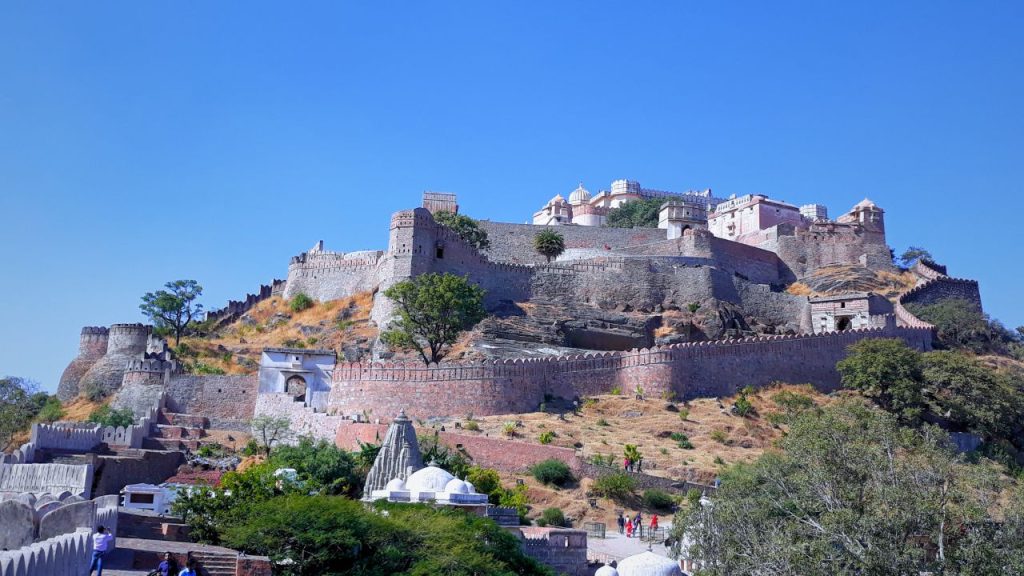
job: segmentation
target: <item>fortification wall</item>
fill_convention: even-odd
[[[112,392],[118,389],[121,385],[127,365],[130,360],[145,359],[151,327],[140,324],[115,324],[110,327],[106,354],[94,363],[82,377],[79,383],[79,388],[83,391],[92,387],[108,392]]]
[[[62,401],[69,401],[78,396],[80,389],[80,380],[93,365],[97,361],[105,355],[107,351],[109,330],[105,327],[83,327],[80,336],[80,343],[78,356],[71,361],[64,371],[59,381],[57,396]]]
[[[931,305],[949,299],[957,299],[966,301],[977,311],[983,311],[978,283],[974,280],[951,278],[947,276],[938,276],[917,286],[901,295],[899,301],[904,306],[908,304]]]
[[[286,280],[273,279],[270,285],[261,285],[256,294],[247,294],[245,299],[238,301],[230,300],[226,306],[218,310],[210,311],[206,313],[206,320],[219,324],[232,322],[240,317],[259,303],[273,296],[283,294],[286,287]]]
[[[404,408],[409,415],[421,418],[440,416],[489,415],[533,411],[547,394],[568,398],[605,393],[617,386],[628,391],[639,385],[652,397],[669,390],[685,398],[731,395],[746,385],[763,386],[779,380],[797,383],[809,382],[828,392],[840,384],[834,364],[845,356],[848,345],[865,338],[901,338],[917,349],[931,349],[930,329],[897,327],[892,316],[884,327],[816,335],[778,336],[683,344],[645,350],[542,359],[447,364],[428,367],[417,363],[340,364],[336,367],[328,411],[348,414],[370,409],[376,414],[393,414]]]
[[[23,492],[35,494],[58,494],[65,491],[86,498],[90,496],[93,477],[93,465],[76,465],[48,463],[46,464],[0,464],[0,492]]]
[[[380,281],[379,268],[385,253],[380,251],[363,251],[354,253],[314,252],[304,253],[292,259],[289,268],[287,280],[283,294],[284,298],[291,298],[300,293],[304,293],[316,300],[327,301],[346,297],[375,289]]]
[[[684,265],[716,267],[755,283],[766,284],[777,284],[781,283],[779,259],[773,252],[738,242],[715,237],[705,230],[686,230],[682,236],[671,240],[665,240],[651,244],[632,246],[616,252],[624,255],[675,257],[677,262]]]
[[[254,415],[258,386],[258,375],[209,375],[175,374],[169,380],[165,389],[167,410],[177,413],[198,414],[208,418],[212,429],[238,430],[248,430],[248,422]]]
[[[314,411],[305,407],[303,402],[296,402],[292,396],[284,393],[266,393],[258,395],[255,408],[255,416],[269,415],[276,417],[286,417],[290,422],[290,430],[293,436],[292,440],[298,436],[308,436],[333,442],[336,438],[337,430],[346,422],[342,416]]]
[[[517,473],[525,471],[535,464],[548,459],[558,459],[578,473],[582,464],[573,449],[518,441],[445,431],[439,433],[439,438],[446,446],[464,450],[473,459],[473,464],[510,473]]]
[[[488,234],[491,246],[486,252],[487,257],[496,262],[515,264],[541,264],[547,262],[544,257],[536,253],[533,247],[533,240],[537,233],[546,229],[553,229],[563,236],[566,249],[617,250],[633,246],[651,244],[665,240],[668,236],[666,230],[657,228],[637,228],[631,229],[591,226],[559,226],[555,227],[486,221],[480,221],[480,225]]]
[[[582,576],[588,573],[587,566],[587,531],[570,529],[525,527],[519,529],[523,537],[520,546],[524,554],[551,568],[558,574],[573,576]]]
[[[0,576],[78,576],[87,572],[91,561],[92,547],[90,530],[84,529],[70,534],[66,534],[11,551],[0,551]]]
[[[866,266],[874,270],[894,268],[884,233],[869,231],[860,226],[830,223],[812,226],[808,229],[795,228],[791,225],[780,225],[764,232],[765,236],[759,246],[776,253],[783,264],[781,272],[784,282],[800,278],[821,267],[839,264]]]

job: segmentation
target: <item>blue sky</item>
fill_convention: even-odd
[[[286,272],[288,259],[322,238],[330,250],[385,248],[389,213],[418,204],[423,189],[457,192],[464,211],[476,217],[523,222],[550,196],[571,191],[581,179],[593,192],[622,177],[659,189],[711,188],[719,195],[761,193],[795,203],[821,202],[836,216],[866,196],[885,208],[891,246],[927,246],[955,275],[980,279],[985,308],[1010,326],[1024,324],[1020,305],[1024,160],[1024,2],[791,3],[787,2],[464,2],[460,3],[56,2],[9,1],[0,6],[0,374],[26,375],[52,391],[65,365],[76,353],[80,326],[140,320],[138,297],[172,279],[195,278],[206,287],[204,302],[212,309]]]

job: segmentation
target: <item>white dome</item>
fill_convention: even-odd
[[[452,475],[443,469],[433,466],[428,466],[417,471],[410,475],[406,482],[407,489],[412,492],[443,492],[450,481],[456,478]]]
[[[589,201],[591,198],[591,194],[583,186],[581,182],[580,184],[569,196],[569,203],[574,205],[583,203]]]
[[[618,576],[618,571],[614,568],[608,565],[605,565],[597,569],[593,576]]]
[[[617,571],[620,576],[681,576],[682,572],[677,562],[665,557],[646,550],[646,552],[625,558],[619,563]]]
[[[447,483],[443,492],[452,493],[468,494],[471,492],[465,482],[461,480],[457,479],[453,479]]]
[[[475,487],[472,483],[467,480],[464,482],[470,494],[471,493],[477,493]]]
[[[400,492],[405,491],[406,487],[404,482],[399,478],[394,478],[386,484],[385,490],[389,492]]]

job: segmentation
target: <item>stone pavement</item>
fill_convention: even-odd
[[[588,537],[588,559],[608,562],[612,560],[620,561],[625,558],[648,550],[649,543],[638,538],[628,538],[618,533],[616,526],[611,526],[604,539]],[[668,549],[659,542],[651,544],[650,548],[652,552],[670,558]],[[671,527],[670,521],[659,524],[667,533]]]

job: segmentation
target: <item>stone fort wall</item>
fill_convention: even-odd
[[[380,282],[379,268],[384,258],[385,253],[380,251],[364,251],[348,253],[328,252],[319,251],[303,253],[293,258],[289,266],[287,280],[283,293],[284,298],[291,298],[300,293],[304,293],[316,300],[325,301],[343,298],[361,292],[373,290]]]
[[[666,229],[650,228],[638,228],[632,229],[589,226],[559,226],[554,228],[564,238],[566,250],[605,251],[609,252],[635,246],[645,245],[664,241],[668,238]],[[537,233],[553,227],[528,224],[500,223],[485,220],[478,223],[488,233],[490,248],[485,252],[489,259],[498,262],[525,265],[546,263],[546,259],[533,249],[533,240]]]
[[[255,410],[258,390],[258,375],[209,375],[175,374],[168,381],[165,388],[167,410],[171,412],[201,415],[209,419],[211,429],[248,430],[248,422],[253,416]]]
[[[884,327],[816,335],[775,336],[722,341],[679,344],[658,348],[542,359],[506,360],[477,363],[456,363],[428,367],[418,363],[349,363],[336,366],[328,412],[348,414],[370,409],[375,414],[394,414],[403,409],[414,417],[489,415],[534,411],[547,394],[569,398],[606,393],[616,387],[629,391],[641,385],[648,396],[671,391],[684,398],[727,396],[746,385],[763,386],[777,380],[796,383],[809,382],[828,392],[840,385],[835,363],[845,357],[848,345],[865,338],[900,338],[916,349],[931,349],[932,329],[924,327],[898,327],[894,317],[889,317]]]

